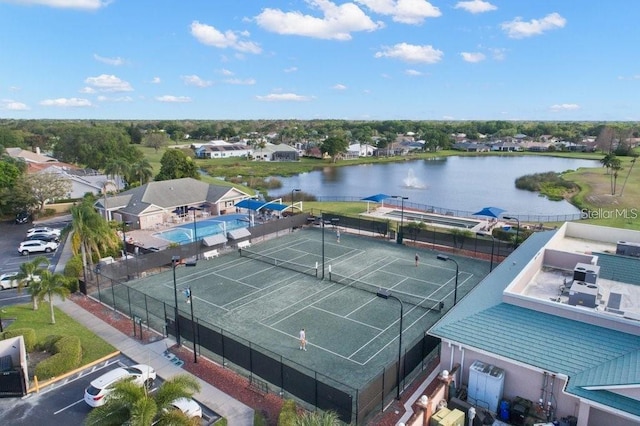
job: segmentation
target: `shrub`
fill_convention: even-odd
[[[54,355],[38,364],[35,369],[35,374],[40,379],[48,379],[70,371],[79,366],[82,358],[82,352],[80,339],[76,336],[64,336],[56,341],[53,345],[53,349]]]
[[[35,330],[30,328],[20,328],[16,329],[8,330],[0,334],[0,340],[6,339],[19,336],[23,336],[26,351],[29,352],[33,351],[37,343]]]
[[[297,412],[295,402],[292,400],[284,400],[278,419],[278,426],[293,426],[297,418]]]
[[[69,259],[66,264],[64,270],[64,274],[66,277],[75,278],[81,277],[83,272],[82,259],[80,254],[78,254]]]

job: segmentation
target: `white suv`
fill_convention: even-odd
[[[140,386],[144,386],[150,389],[156,377],[156,371],[150,366],[142,364],[138,364],[130,367],[119,367],[104,374],[91,382],[89,386],[85,389],[84,400],[90,407],[97,407],[105,404],[105,398],[112,390],[114,385],[119,381],[128,378],[133,378],[133,382]]]
[[[33,235],[54,235],[58,237],[62,234],[60,229],[45,227],[35,227],[28,230],[26,236],[27,238]]]
[[[18,248],[18,252],[25,256],[35,252],[41,252],[50,253],[58,249],[59,244],[55,242],[50,242],[38,240],[29,240],[21,242]]]
[[[0,290],[6,290],[12,288],[17,288],[19,281],[17,278],[18,272],[13,272],[0,275]],[[35,282],[39,282],[41,277],[34,275],[29,278]],[[28,285],[29,280],[25,280],[24,285]]]

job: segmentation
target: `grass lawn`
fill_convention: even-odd
[[[2,308],[2,316],[5,321],[8,319],[14,319],[16,320],[4,329],[9,330],[19,328],[31,328],[35,330],[38,342],[51,335],[58,335],[63,336],[72,335],[76,336],[80,339],[82,347],[82,363],[83,365],[101,358],[117,350],[116,349],[96,335],[90,330],[73,319],[60,310],[54,307],[55,317],[56,323],[51,325],[50,310],[48,303],[44,302],[39,304],[39,309],[34,311],[31,304],[9,306]]]

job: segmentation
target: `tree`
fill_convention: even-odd
[[[97,213],[90,198],[85,198],[80,204],[76,205],[71,208],[72,224],[70,235],[72,246],[72,251],[75,256],[79,251],[82,258],[82,264],[85,271],[93,271],[93,257],[100,258],[102,252],[109,250],[115,250],[120,244],[119,238],[115,232],[110,228],[108,222]]]
[[[38,291],[35,295],[39,301],[43,301],[46,295],[50,306],[51,324],[55,324],[55,317],[52,299],[55,294],[63,300],[68,296],[70,292],[67,286],[68,278],[59,273],[53,273],[48,270],[41,270],[40,275],[41,279],[37,286]]]
[[[38,300],[37,296],[40,292],[41,273],[50,263],[46,257],[42,256],[37,256],[37,257],[20,265],[20,270],[17,276],[18,282],[18,293],[22,290],[23,286],[26,286],[28,292],[31,296],[34,311],[38,309]]]
[[[153,174],[153,169],[151,165],[147,159],[144,158],[132,164],[129,171],[132,179],[130,180],[137,180],[140,185],[146,184],[152,178]]]
[[[615,154],[610,152],[605,155],[600,161],[600,162],[606,169],[607,174],[609,174],[612,162],[616,159],[616,155]]]
[[[341,423],[338,416],[335,412],[331,411],[317,411],[315,412],[306,412],[302,415],[298,416],[294,422],[294,426],[339,426]]]
[[[321,144],[321,148],[322,152],[327,154],[332,157],[332,162],[336,162],[338,155],[344,152],[348,149],[348,141],[344,135],[335,135],[329,137]]]
[[[194,161],[183,152],[177,149],[168,149],[163,155],[161,159],[161,168],[159,173],[154,180],[158,181],[167,180],[190,177],[192,178],[199,179],[197,167]]]
[[[142,142],[143,146],[154,148],[155,152],[158,152],[159,149],[165,147],[169,144],[169,138],[165,132],[151,132],[144,136]]]
[[[125,159],[117,158],[108,161],[105,165],[104,171],[107,177],[111,176],[115,183],[118,175],[124,180],[125,175],[130,171],[131,167]],[[118,187],[117,182],[115,187]]]
[[[190,419],[184,414],[178,410],[172,409],[171,403],[178,398],[190,398],[201,389],[195,378],[185,375],[177,375],[162,383],[152,396],[145,387],[138,386],[130,380],[118,381],[111,392],[107,395],[105,404],[92,410],[87,417],[85,424],[92,426],[112,426],[126,424],[131,426],[164,425],[200,425],[200,419],[194,418]]]
[[[617,183],[617,180],[619,172],[623,169],[622,167],[621,160],[618,158],[613,158],[610,162],[610,168],[612,172],[611,175],[610,179],[611,185],[611,195],[615,195]]]
[[[71,181],[56,173],[50,172],[44,172],[40,173],[35,173],[24,176],[31,190],[32,195],[38,203],[38,210],[42,211],[45,205],[48,201],[52,201],[58,199],[69,198],[72,186]]]
[[[635,164],[637,157],[637,155],[635,155],[630,159],[631,164],[628,170],[628,172],[623,183],[620,194],[620,197],[622,197],[627,181]]]

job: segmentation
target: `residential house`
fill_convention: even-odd
[[[241,143],[231,143],[219,140],[217,141],[212,141],[195,146],[194,151],[196,157],[199,158],[213,159],[218,158],[243,157],[247,157],[251,156],[252,150],[249,146]]]
[[[170,222],[179,222],[183,220],[189,220],[193,211],[197,216],[220,215],[235,212],[235,203],[247,198],[251,195],[230,186],[213,185],[191,178],[183,178],[164,181],[151,182],[116,195],[101,198],[95,204],[96,209],[104,216],[112,220],[130,222],[132,229],[153,229],[162,224]]]
[[[467,402],[494,412],[498,401],[517,401],[509,415],[529,417],[533,423],[548,424],[553,420],[572,419],[579,426],[627,426],[640,424],[640,232],[569,222],[555,230],[535,233],[496,268],[427,332],[441,340],[439,369],[451,371],[457,365],[455,381],[457,390],[466,389]]]
[[[263,148],[257,147],[253,152],[253,158],[257,161],[299,161],[299,154],[296,148],[285,144],[277,144],[267,143]]]
[[[373,145],[356,143],[348,146],[347,152],[347,156],[364,157],[369,157],[374,155],[376,149]]]

